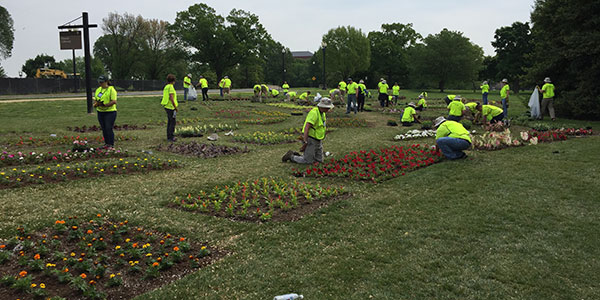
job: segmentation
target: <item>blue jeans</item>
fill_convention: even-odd
[[[220,87],[220,97],[223,97],[223,89],[224,88]]]
[[[353,108],[355,115],[358,110],[356,94],[348,94],[347,99],[347,108],[346,113],[350,113],[351,109],[351,104],[355,105],[354,106],[354,108]]]
[[[447,137],[443,137],[436,140],[438,146],[446,158],[451,160],[461,158],[466,155],[463,151],[467,149],[472,145],[468,141],[463,139]]]
[[[184,101],[187,101],[188,91],[189,93],[189,88],[184,88]]]
[[[112,111],[110,112],[98,112],[97,114],[99,123],[102,130],[104,141],[106,145],[114,146],[114,130],[113,132],[114,125],[117,115],[117,111]]]
[[[508,111],[507,98],[503,98],[502,101],[502,106],[504,113],[504,117],[507,118],[508,118]]]
[[[488,93],[486,92],[487,93],[483,93],[482,96],[483,105],[487,105],[488,103]]]

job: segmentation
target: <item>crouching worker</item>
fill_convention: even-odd
[[[301,152],[305,152],[303,156],[298,155],[290,150],[282,158],[283,162],[291,161],[300,164],[311,164],[315,162],[323,162],[323,151],[322,142],[325,137],[326,131],[326,113],[334,107],[334,106],[329,98],[321,98],[320,102],[307,115],[303,128],[303,144],[301,148]]]
[[[406,108],[404,110],[401,120],[403,126],[412,126],[413,122],[421,123],[418,118],[418,116],[415,109],[415,104],[414,102],[410,102]]]
[[[464,128],[462,124],[451,120],[447,120],[443,117],[438,117],[434,122],[434,128],[436,128],[436,144],[445,157],[451,160],[465,158],[468,156],[462,151],[471,148],[471,140],[469,131]]]

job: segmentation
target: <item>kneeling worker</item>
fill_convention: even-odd
[[[280,93],[278,90],[273,88],[272,90],[271,88],[271,95],[273,98],[277,98]]]
[[[326,113],[334,107],[334,106],[329,98],[321,98],[317,106],[308,113],[305,120],[303,128],[303,144],[300,151],[304,152],[304,156],[295,155],[293,151],[289,151],[282,157],[282,161],[285,162],[290,161],[301,164],[311,164],[316,161],[321,163],[323,160],[323,151],[322,142],[325,137],[326,131]]]
[[[297,94],[297,92],[293,91],[289,91],[288,93],[287,91],[286,97],[286,101],[292,101],[296,100]]]
[[[450,120],[458,122],[462,119],[463,113],[466,109],[464,105],[460,96],[456,96],[453,101],[450,102],[447,107],[449,109],[449,113],[448,120]]]
[[[427,107],[427,105],[425,97],[422,92],[418,97],[417,107],[415,109],[418,111],[422,111],[426,109]]]
[[[491,123],[496,123],[500,122],[501,124],[503,117],[504,119],[504,111],[500,108],[493,105],[482,105],[478,108],[481,113],[484,125],[487,125]]]
[[[439,150],[443,153],[445,157],[451,160],[465,158],[468,156],[462,151],[471,148],[471,140],[469,131],[465,129],[461,123],[445,119],[444,117],[438,117],[434,122],[434,128],[436,128],[436,144]]]
[[[412,126],[413,122],[422,123],[418,120],[418,116],[416,113],[415,108],[415,104],[414,102],[410,102],[406,108],[404,110],[401,120],[403,126]]]

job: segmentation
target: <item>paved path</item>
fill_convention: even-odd
[[[35,102],[38,101],[63,101],[86,100],[86,96],[85,93],[71,93],[65,94],[50,94],[16,95],[4,95],[0,96],[0,104],[5,103]],[[127,91],[118,92],[118,97],[128,97],[151,96],[162,97],[162,90],[158,91],[141,91],[125,92]],[[251,93],[253,89],[234,89],[231,93]],[[219,94],[219,89],[212,89],[208,91],[211,94]],[[184,92],[181,91],[177,94]]]

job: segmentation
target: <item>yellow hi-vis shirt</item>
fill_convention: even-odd
[[[414,108],[410,106],[409,106],[405,108],[401,119],[402,122],[414,122],[414,116],[412,115],[416,114],[416,112]]]
[[[326,131],[326,113],[321,113],[318,107],[313,107],[307,115],[303,127],[303,134],[307,123],[309,123],[312,125],[309,131],[308,136],[312,137],[318,140],[324,139]]]
[[[481,85],[480,87],[482,91],[482,94],[487,93],[489,93],[489,85],[487,84],[483,84],[485,85]]]
[[[284,93],[287,93],[289,88],[289,84],[285,83],[287,84],[283,84],[282,87]]]
[[[201,88],[208,88],[208,82],[206,78],[202,78],[199,81],[200,86],[201,84]]]
[[[358,88],[358,84],[355,82],[353,82],[347,85],[347,91],[349,95],[354,94],[356,94]]]
[[[383,84],[382,82],[379,86],[379,93],[386,94],[387,94],[389,88],[388,84]]]
[[[191,84],[191,78],[187,76],[185,76],[183,80],[183,87],[185,88],[189,88]]]
[[[398,85],[394,85],[392,88],[392,95],[397,96],[399,96],[399,92],[400,88]]]
[[[469,131],[464,128],[463,125],[458,122],[447,120],[442,123],[436,130],[436,139],[444,137],[458,138],[466,140],[471,144],[471,140],[470,136]]]
[[[346,89],[347,85],[345,81],[340,81],[338,85],[339,89],[342,91],[346,91]]]
[[[417,106],[421,106],[425,108],[427,107],[427,104],[425,98],[420,98],[417,104]]]
[[[465,106],[461,101],[457,100],[454,100],[450,102],[447,107],[449,110],[449,115],[454,116],[462,116],[462,113],[464,109],[465,111]]]
[[[508,94],[508,92],[510,89],[509,85],[507,84],[505,85],[504,86],[500,91],[501,98],[503,99],[507,98]]]
[[[306,92],[302,93],[299,97],[300,100],[306,100],[308,96],[308,94],[309,93]]]
[[[163,90],[163,97],[161,103],[161,104],[164,108],[173,110],[178,106],[177,95],[175,90],[173,86],[173,84],[166,84]],[[169,99],[169,94],[173,94],[173,101],[175,105],[175,108]]]
[[[476,114],[478,112],[476,108],[477,107],[477,103],[475,102],[468,102],[470,103],[466,103],[465,106],[467,108],[471,111],[472,114]]]
[[[105,89],[101,88],[103,87],[98,87],[98,88],[95,93],[95,100],[99,102],[101,102],[105,105],[109,103],[109,102],[113,100],[117,101],[117,93],[113,86],[109,86]],[[117,111],[117,109],[116,104],[115,104],[108,107],[102,107],[100,106],[96,107],[97,111],[102,112],[106,112]]]
[[[554,92],[555,88],[555,86],[554,85],[550,83],[547,83],[543,85],[541,91],[542,89],[543,98],[547,99],[550,98],[554,98],[555,94]]]
[[[228,79],[224,79],[224,82],[223,87],[226,88],[230,88],[232,83],[231,80],[232,79],[226,78]]]
[[[271,93],[273,97],[275,97],[279,95],[279,91],[275,89],[271,89]]]
[[[482,105],[482,115],[486,117],[489,122],[492,118],[493,118],[503,113],[503,109],[500,108],[493,105]]]

